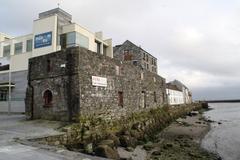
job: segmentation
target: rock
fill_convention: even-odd
[[[87,154],[92,154],[93,152],[93,144],[91,143],[89,144],[87,144],[84,149]]]
[[[163,148],[166,149],[168,149],[173,147],[173,144],[169,143],[165,144],[164,144]]]
[[[117,146],[121,145],[120,144],[120,141],[118,137],[117,136],[113,134],[109,134],[108,136],[108,140],[109,139],[114,141],[114,145]]]
[[[131,137],[129,136],[123,135],[125,136],[121,136],[119,139],[122,147],[126,147],[124,148],[134,146],[133,142]]]
[[[142,147],[147,151],[149,151],[154,148],[153,143],[151,142],[149,142]]]
[[[156,151],[152,152],[152,155],[157,156],[161,155],[161,151]]]
[[[59,141],[55,141],[54,144],[56,146],[60,145],[60,142]]]
[[[138,121],[138,123],[133,124],[132,129],[135,130],[139,130],[137,131],[141,130],[141,125]]]
[[[122,135],[125,135],[130,136],[130,132],[127,130],[123,130],[122,133]]]
[[[106,158],[119,160],[120,158],[118,152],[110,147],[106,145],[100,145],[95,149],[95,153],[97,156],[104,157]]]
[[[133,152],[134,150],[135,149],[131,147],[127,147],[126,150],[129,152]]]
[[[206,109],[210,108],[209,107],[207,102],[202,102],[201,106],[202,104],[202,108]]]
[[[192,117],[190,116],[195,116],[199,114],[199,112],[197,111],[190,111],[192,112],[188,113],[188,116]]]
[[[138,141],[138,143],[137,141],[138,145],[142,145],[146,144],[142,141]]]
[[[112,148],[116,147],[115,146],[114,141],[112,140],[103,140],[98,144],[101,145],[106,145]]]
[[[135,139],[140,139],[141,137],[140,131],[139,133],[137,130],[131,130],[130,132],[131,136],[137,138]]]
[[[169,143],[167,143],[166,146],[170,148],[173,147],[173,144]]]

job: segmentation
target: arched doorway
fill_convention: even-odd
[[[46,90],[43,95],[44,102],[44,106],[51,106],[52,105],[53,95],[51,91],[50,90]]]

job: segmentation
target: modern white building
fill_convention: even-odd
[[[168,101],[170,105],[187,104],[193,103],[192,102],[192,94],[190,90],[181,82],[177,80],[175,80],[170,82],[166,85],[167,87],[166,92],[168,97]]]
[[[179,89],[178,89],[176,85],[167,84],[166,87],[166,93],[168,97],[168,104],[171,105],[177,105],[184,104],[184,96],[183,92]]]
[[[6,35],[7,34],[0,33],[0,112],[4,112],[8,111],[8,103],[9,95],[11,95],[11,112],[24,112],[25,107],[24,106],[25,93],[27,85],[28,59],[34,57],[40,56],[61,50],[69,47],[76,46],[80,46],[97,53],[105,55],[109,57],[113,58],[113,54],[112,39],[104,39],[102,32],[94,33],[83,27],[77,24],[72,22],[72,16],[66,12],[59,8],[57,8],[39,14],[39,18],[33,21],[33,26],[32,33],[30,34],[18,37],[14,37]],[[8,92],[11,91],[11,94]]]

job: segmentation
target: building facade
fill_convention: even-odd
[[[72,121],[76,120],[81,116],[87,116],[102,117],[105,119],[115,119],[136,112],[160,106],[167,103],[165,79],[158,75],[142,69],[126,62],[122,62],[104,55],[98,54],[81,47],[74,47],[71,48],[39,57],[31,58],[29,64],[29,80],[26,101],[26,111],[28,118],[35,119],[44,119],[66,121]]]
[[[77,24],[72,22],[72,16],[66,12],[59,8],[51,10],[39,14],[39,18],[33,22],[33,32],[30,34],[18,37],[13,37],[0,33],[0,112],[6,112],[7,110],[9,95],[9,90],[11,93],[11,106],[13,112],[25,112],[24,102],[27,85],[28,61],[31,58],[40,56],[44,55],[71,47],[78,46],[85,48],[89,50],[97,53],[103,55],[113,58],[113,54],[112,39],[103,39],[103,35],[102,32],[94,33],[81,26]]]
[[[188,87],[181,82],[177,80],[175,80],[168,83],[168,85],[171,85],[176,86],[177,89],[182,92],[183,96],[183,100],[184,104],[191,104],[192,102],[192,94]]]
[[[118,45],[114,47],[114,58],[115,58],[121,61],[127,61],[134,64],[135,65],[139,66],[139,67],[156,74],[158,73],[157,66],[157,58],[156,58],[144,50],[140,47],[131,42],[132,41],[126,40],[122,45]]]
[[[182,91],[183,90],[178,89],[176,85],[173,85],[169,83],[167,83],[166,86],[166,92],[168,99],[168,104],[171,105],[177,105],[184,104],[184,95]]]

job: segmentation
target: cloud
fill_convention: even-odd
[[[240,2],[236,0],[229,1],[221,0],[194,0],[141,0],[123,0],[119,1],[107,0],[94,0],[82,1],[69,0],[61,2],[61,7],[73,15],[74,21],[94,31],[104,30],[106,37],[112,37],[115,45],[119,44],[128,39],[140,46],[158,58],[159,70],[159,74],[164,76],[169,80],[178,79],[183,82],[192,89],[195,99],[206,98],[219,98],[240,96],[240,72],[237,71],[240,66],[240,10],[239,12]],[[16,35],[26,34],[32,31],[32,20],[37,19],[38,13],[51,9],[56,7],[59,0],[43,0],[39,1],[25,0],[24,1],[12,0],[5,1],[1,0],[0,13],[1,24],[0,31]]]

